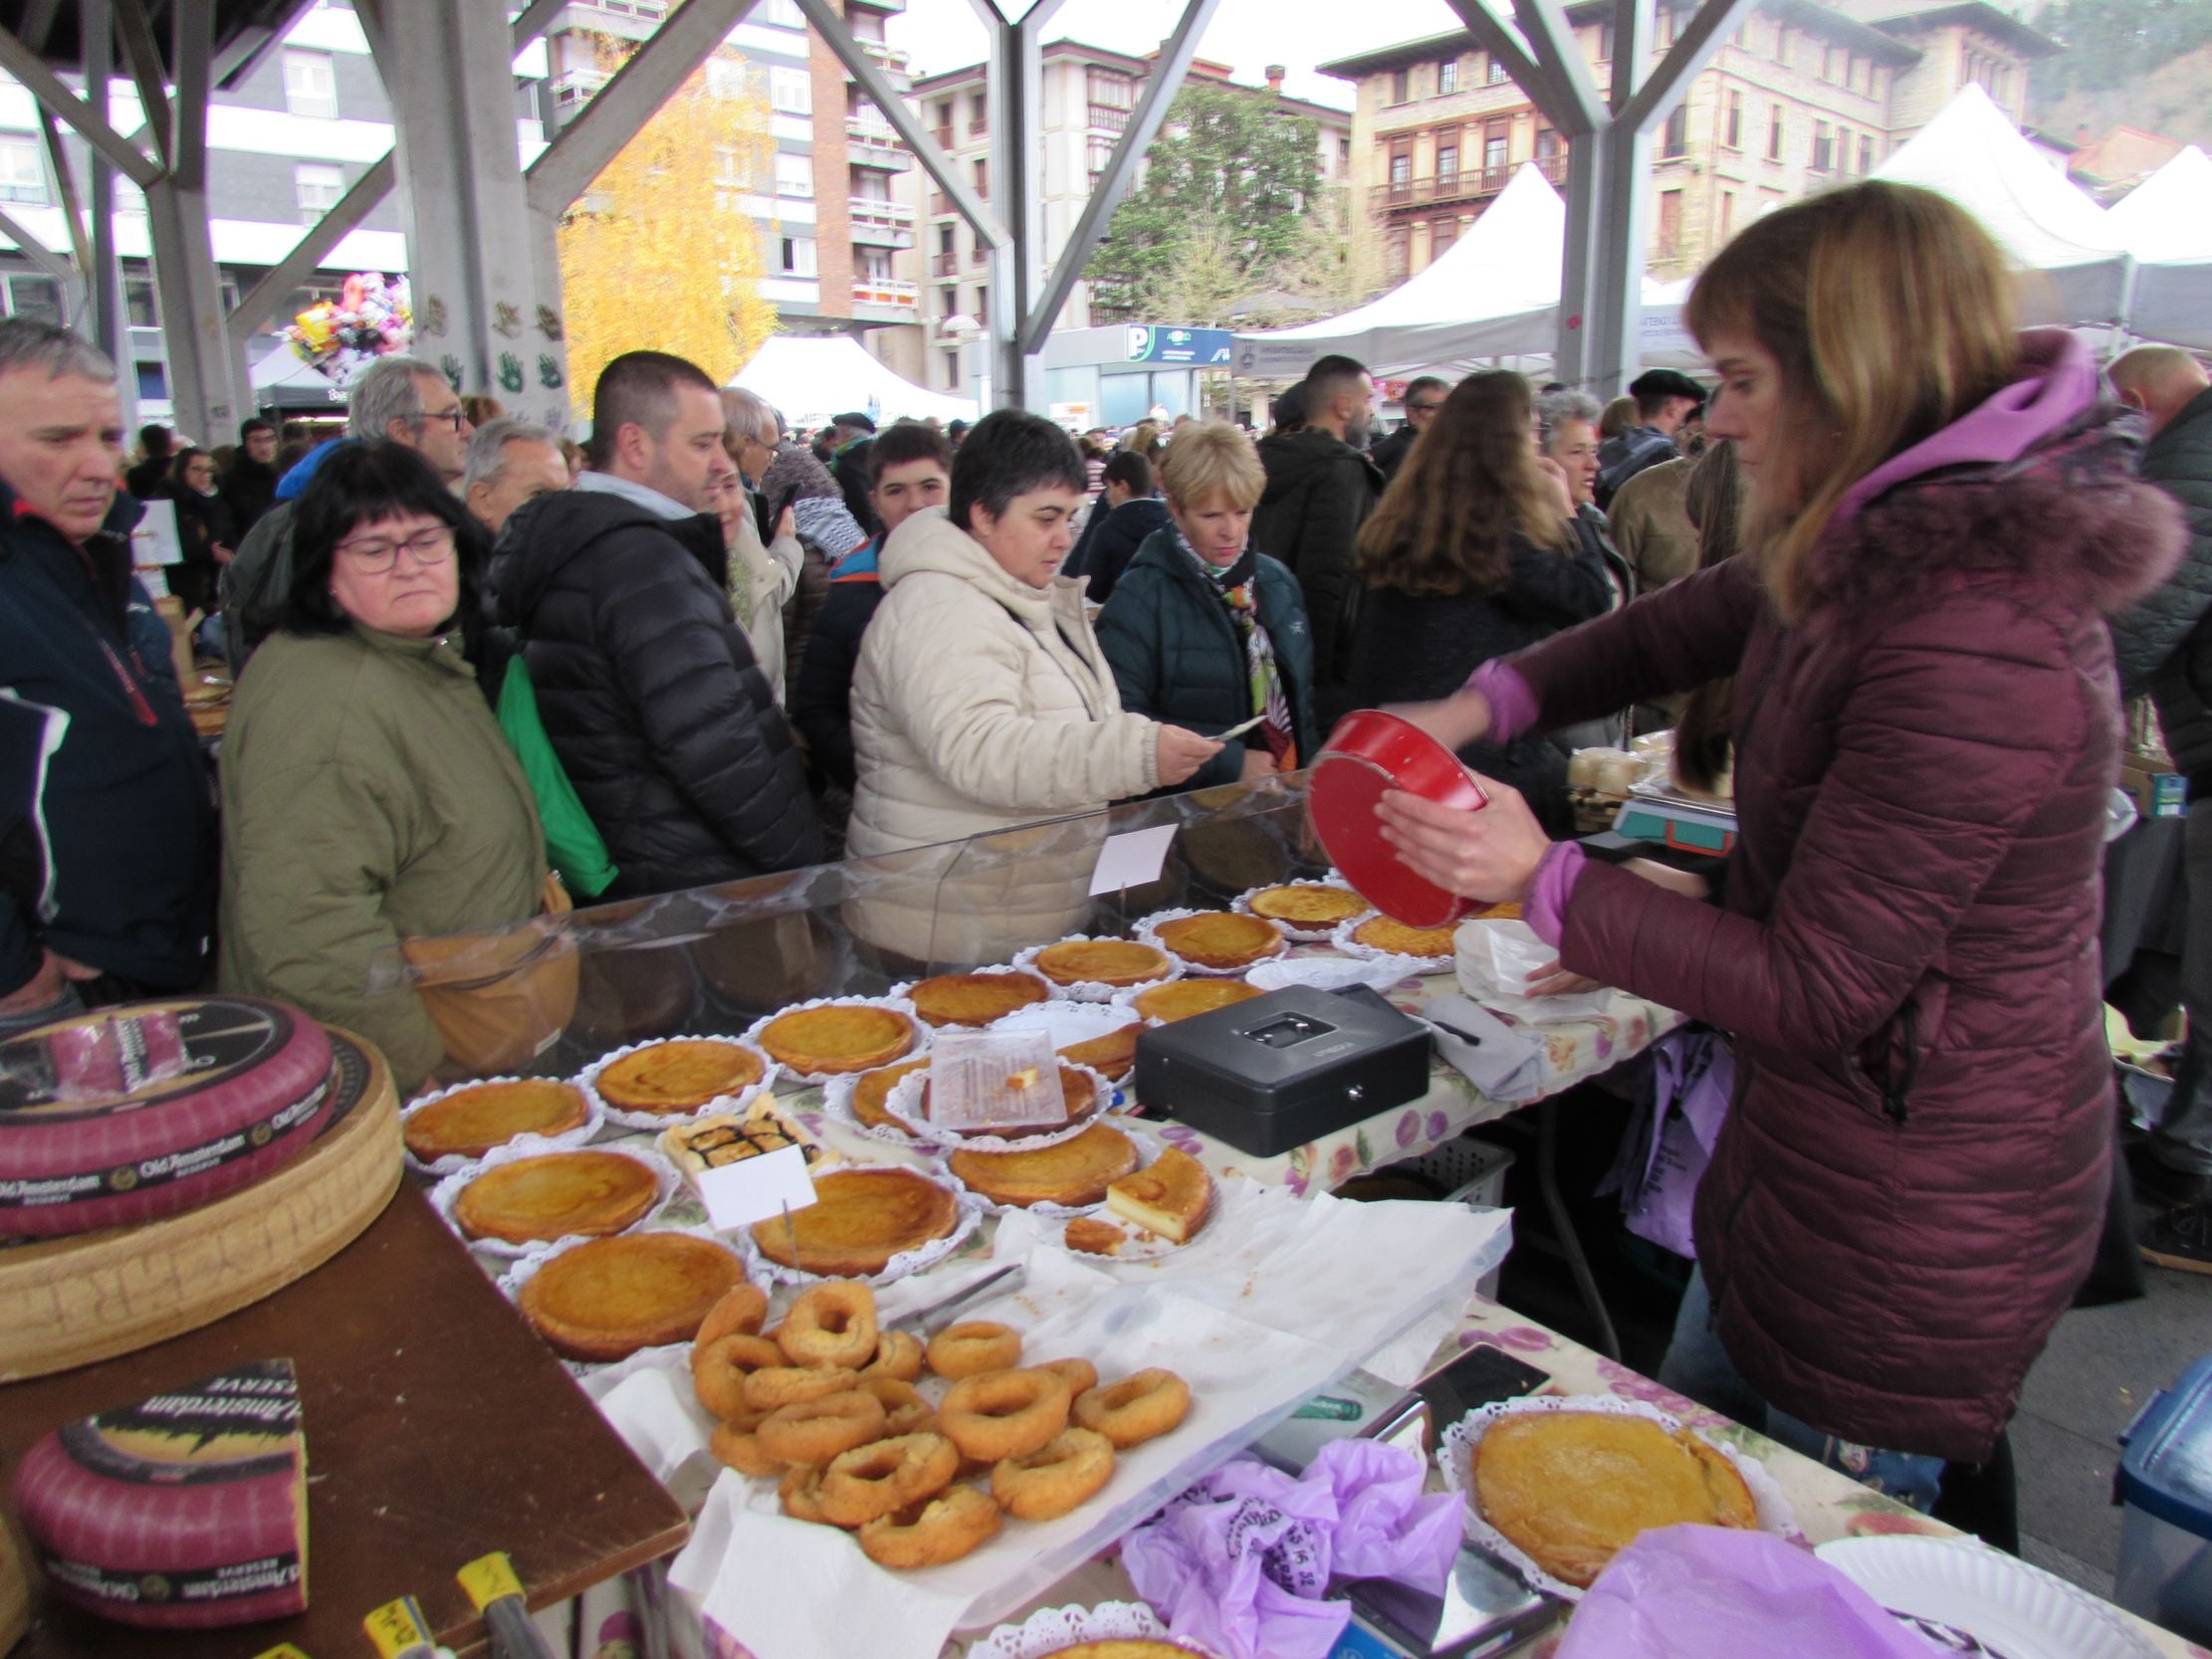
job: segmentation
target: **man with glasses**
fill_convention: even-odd
[[[166,637],[139,645],[128,621],[130,605],[144,598],[132,576],[129,534],[142,510],[116,488],[123,433],[114,365],[80,337],[43,321],[0,320],[0,1037],[90,1005],[193,988],[202,981],[215,899],[215,833],[209,782],[193,729],[158,653]]]
[[[1388,481],[1393,479],[1421,433],[1427,429],[1450,392],[1449,382],[1435,376],[1422,376],[1409,383],[1404,398],[1405,421],[1398,430],[1372,447],[1369,453]]]
[[[466,470],[471,426],[459,397],[438,368],[422,358],[382,356],[359,375],[350,389],[347,434],[311,450],[276,486],[276,506],[254,526],[221,576],[219,593],[224,611],[225,651],[235,673],[242,672],[251,653],[283,619],[291,587],[290,523],[293,505],[331,453],[343,444],[386,439],[420,453],[448,488],[458,490]]]

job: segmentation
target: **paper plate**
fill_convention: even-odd
[[[1941,1651],[1981,1652],[1991,1659],[2157,1659],[2157,1649],[2129,1626],[2122,1616],[2088,1593],[2030,1564],[1968,1540],[1893,1535],[1840,1540],[1819,1547],[1815,1553],[1912,1627],[1920,1628]],[[1979,1644],[1978,1648],[1962,1646],[1961,1634]]]
[[[1468,771],[1449,750],[1411,723],[1378,710],[1361,710],[1347,716],[1332,732],[1311,772],[1308,800],[1314,829],[1337,869],[1353,889],[1388,916],[1413,927],[1438,928],[1453,924],[1476,906],[1417,876],[1384,838],[1375,810],[1384,791],[1398,789],[1461,810],[1480,810],[1488,801]]]

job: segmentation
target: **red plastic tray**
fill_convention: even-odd
[[[1338,870],[1358,893],[1386,915],[1411,927],[1436,928],[1451,925],[1477,907],[1474,902],[1446,892],[1413,872],[1384,838],[1376,809],[1384,790],[1399,789],[1450,807],[1475,811],[1487,805],[1487,796],[1453,753],[1416,726],[1381,710],[1356,711],[1338,724],[1315,762],[1309,786],[1309,808],[1317,834]]]

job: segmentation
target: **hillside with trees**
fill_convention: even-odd
[[[2054,0],[2036,15],[2036,26],[2065,44],[2065,53],[2037,65],[2031,82],[2030,120],[2060,138],[2073,138],[2081,128],[2092,138],[2119,123],[2212,148],[2212,0]]]

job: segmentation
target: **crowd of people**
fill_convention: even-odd
[[[1377,441],[1375,379],[1349,357],[1317,360],[1258,438],[1217,419],[1143,425],[1115,444],[1009,409],[963,428],[842,416],[804,442],[770,404],[653,349],[614,358],[595,384],[589,450],[462,399],[429,362],[387,356],[353,386],[346,433],[293,458],[255,421],[226,462],[152,434],[124,479],[112,364],[79,337],[31,320],[0,332],[0,1035],[87,1004],[213,984],[290,999],[378,1041],[409,1091],[450,1063],[439,1023],[411,991],[367,989],[379,952],[579,903],[694,889],[846,856],[875,860],[1154,794],[1296,771],[1349,708],[1399,705],[1489,781],[1481,813],[1390,795],[1377,828],[1421,874],[1473,900],[1517,902],[1560,958],[1547,986],[1618,985],[1729,1032],[1745,1079],[1697,1195],[1698,1266],[1665,1374],[1682,1390],[1923,1502],[1945,1463],[1989,1457],[2032,1360],[2085,1274],[2110,1187],[2114,1116],[2095,954],[2101,849],[2126,692],[2153,696],[2182,768],[2212,778],[2212,380],[2184,352],[2133,352],[2104,375],[2074,335],[2016,328],[2004,262],[1979,226],[1933,195],[1868,183],[1766,215],[1717,256],[1688,305],[1720,387],[1656,368],[1614,404],[1498,370],[1408,384],[1403,428]],[[1708,787],[1732,766],[1741,838],[1723,888],[1588,857],[1570,835],[1568,753],[1676,722],[1682,776]],[[204,754],[143,630],[127,535],[144,499],[176,502],[190,602],[217,608],[238,689],[212,796]],[[2158,1148],[2201,1248],[2212,1143],[2212,784],[2189,817],[2192,1046]],[[887,911],[870,940],[895,965],[943,955],[933,919]],[[1002,893],[1013,933],[1059,926],[1057,888]]]

